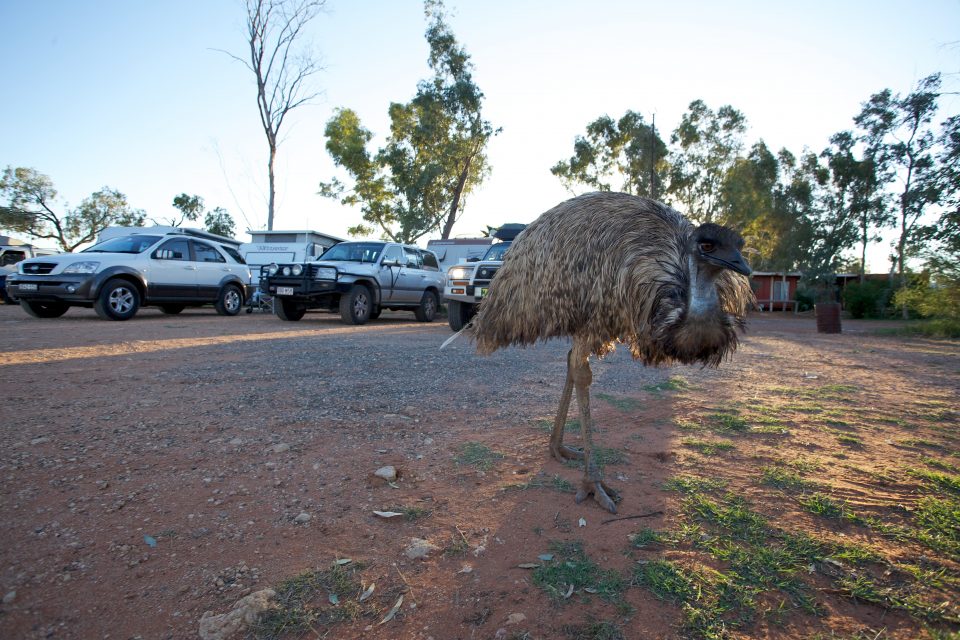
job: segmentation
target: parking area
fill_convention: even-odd
[[[532,633],[530,637],[562,637],[563,626],[610,613],[612,605],[587,597],[558,610],[518,565],[535,560],[555,541],[576,540],[605,567],[626,571],[635,562],[624,554],[625,537],[640,526],[635,520],[601,524],[608,515],[589,503],[577,506],[561,482],[576,482],[581,471],[548,459],[547,432],[563,382],[567,344],[562,341],[477,358],[467,339],[438,350],[451,331],[442,317],[431,323],[417,322],[410,313],[389,313],[363,326],[343,325],[337,315],[310,313],[299,323],[282,322],[266,312],[220,317],[211,309],[188,309],[175,317],[147,308],[128,322],[102,322],[92,310],[76,309],[53,321],[30,318],[15,306],[0,305],[0,383],[5,398],[0,436],[0,596],[0,636],[12,638],[195,638],[203,612],[225,612],[242,596],[344,558],[353,561],[365,585],[377,585],[362,614],[340,619],[329,638],[493,638],[500,628]],[[623,454],[606,472],[623,492],[622,514],[660,513],[641,526],[666,526],[677,511],[676,499],[661,488],[676,473],[728,474],[735,484],[745,468],[795,449],[809,452],[821,435],[802,418],[784,418],[791,433],[784,442],[759,435],[721,461],[706,459],[681,445],[678,428],[722,403],[753,402],[789,385],[882,385],[869,399],[871,410],[896,410],[899,394],[932,402],[956,390],[957,349],[913,341],[907,348],[850,323],[842,336],[819,336],[810,317],[755,315],[741,351],[721,369],[643,369],[622,349],[594,366],[594,410],[600,444]],[[624,637],[670,637],[679,621],[677,608],[633,588],[624,601],[642,614],[644,630]],[[828,600],[831,616],[817,622],[819,630],[854,628],[872,615]],[[435,549],[419,560],[406,555],[412,538],[428,540]],[[387,484],[373,473],[388,464],[398,469],[398,480]],[[402,594],[405,602],[390,623],[377,624]],[[873,457],[893,435],[885,433],[863,450]],[[687,388],[675,394],[661,389],[679,375]],[[489,451],[489,464],[475,464],[465,452]],[[373,511],[404,512],[408,517],[384,520]],[[616,624],[636,631],[636,622],[618,618]]]

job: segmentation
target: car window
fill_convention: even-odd
[[[116,237],[95,245],[83,251],[85,253],[97,253],[101,252],[122,253],[129,253],[134,254],[143,252],[163,237],[162,236],[152,235],[129,235],[131,236]]]
[[[232,247],[224,245],[221,245],[221,249],[225,252],[239,264],[246,264],[244,259],[241,254],[237,250]]]
[[[190,253],[187,239],[173,239],[162,244],[157,250],[154,255],[165,252],[165,260],[177,260],[190,261]]]
[[[402,258],[403,254],[402,249],[398,246],[394,245],[387,248],[384,254],[384,262],[402,262]]]
[[[502,242],[490,246],[483,258],[484,261],[493,260],[503,260],[506,253],[512,242]]]
[[[350,242],[345,242],[333,246],[320,257],[321,260],[340,261],[367,262],[376,262],[380,254],[384,247],[384,243]]]
[[[437,261],[436,256],[432,252],[426,251],[422,251],[423,265],[424,269],[433,271],[434,270],[439,271],[439,265]]]
[[[225,258],[213,247],[205,243],[194,241],[194,249],[197,262],[219,262],[221,263],[226,262]]]
[[[409,247],[404,247],[403,249],[408,261],[407,267],[418,269],[422,268],[422,262],[420,254],[416,249]]]

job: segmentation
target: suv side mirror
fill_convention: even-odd
[[[167,249],[158,249],[154,254],[153,258],[160,260],[167,260],[172,259],[172,251]]]
[[[471,256],[472,257],[468,257],[466,261],[469,262],[479,262],[481,259],[479,257]]]

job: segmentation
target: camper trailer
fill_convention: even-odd
[[[0,236],[0,266],[8,267],[28,258],[52,255],[59,253],[58,251],[51,249],[40,248],[12,237],[6,236]]]
[[[310,230],[263,230],[259,231],[248,231],[253,241],[240,246],[240,251],[251,270],[254,286],[259,283],[260,267],[274,263],[302,263],[314,260],[330,247],[343,241],[344,239]]]
[[[479,238],[461,238],[428,240],[427,249],[434,253],[439,260],[441,272],[445,273],[448,268],[459,263],[477,261],[481,259],[494,241],[494,237],[483,237]]]

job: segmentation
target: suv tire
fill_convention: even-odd
[[[278,297],[274,299],[274,311],[276,316],[285,321],[298,321],[303,318],[306,312],[306,304],[294,300],[290,300]]]
[[[369,320],[373,305],[369,290],[365,285],[354,285],[349,293],[340,297],[339,309],[342,321],[347,324],[361,325],[365,323]]]
[[[463,329],[475,315],[475,305],[455,300],[447,300],[448,312],[448,323],[452,330],[459,331]]]
[[[140,306],[140,294],[136,287],[128,281],[120,278],[115,278],[108,281],[102,288],[93,306],[95,311],[101,318],[109,320],[122,321],[132,318],[137,312]]]
[[[230,316],[238,315],[243,305],[243,294],[236,285],[227,285],[222,288],[214,305],[216,311],[219,315]]]
[[[56,301],[46,302],[23,300],[20,304],[28,314],[37,318],[56,318],[62,316],[69,308],[68,304]]]
[[[434,292],[429,290],[424,292],[420,304],[415,310],[416,319],[421,322],[431,322],[435,319],[438,303],[437,297]]]

